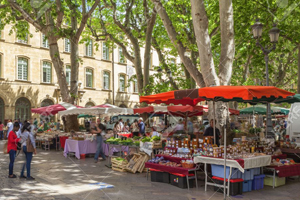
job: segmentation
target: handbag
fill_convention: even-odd
[[[19,141],[17,144],[17,150],[21,150],[22,149],[22,145]]]
[[[28,135],[28,137],[26,141],[26,144],[27,152],[34,152],[34,148],[32,144],[30,139],[30,135]]]

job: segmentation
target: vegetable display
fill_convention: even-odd
[[[151,141],[160,141],[162,139],[158,136],[153,136],[151,139]]]
[[[144,143],[145,142],[151,142],[151,138],[149,137],[144,137],[144,139],[143,137],[141,141]]]

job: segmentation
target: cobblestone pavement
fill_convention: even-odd
[[[169,184],[151,182],[150,180],[146,180],[146,173],[136,174],[117,172],[105,167],[106,162],[102,162],[94,163],[92,156],[82,160],[78,160],[74,157],[68,158],[64,157],[62,151],[48,151],[38,150],[38,155],[33,157],[32,168],[32,176],[37,179],[34,181],[19,180],[19,178],[13,179],[7,178],[8,174],[8,170],[9,156],[3,154],[2,149],[4,141],[0,141],[0,199],[47,199],[55,199],[59,200],[76,199],[84,199],[88,200],[93,199],[126,200],[142,200],[146,199],[165,200],[216,200],[223,199],[222,193],[215,193],[212,187],[208,187],[208,191],[204,193],[204,188],[203,173],[199,178],[198,182],[200,186],[198,189],[194,188],[189,190],[178,188]],[[233,197],[227,199],[249,199],[254,200],[258,199],[287,200],[300,200],[300,184],[299,180],[288,180],[287,185],[279,187],[275,189],[266,186],[263,190],[249,192],[239,196]],[[16,159],[14,170],[14,174],[20,176],[20,171],[24,158],[21,153]],[[109,188],[101,189],[104,185]]]

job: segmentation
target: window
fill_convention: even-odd
[[[109,60],[109,48],[107,47],[105,42],[103,42],[102,52],[103,54],[103,59],[105,60]]]
[[[138,85],[136,77],[133,81],[133,91],[134,93],[138,93]]]
[[[93,86],[93,70],[91,69],[86,69],[86,87],[92,88]]]
[[[88,43],[86,43],[86,56],[92,57],[93,55],[93,41],[91,40],[90,39]]]
[[[67,38],[65,38],[65,52],[66,52],[70,53],[71,49],[70,51],[70,40]]]
[[[66,80],[68,85],[70,85],[71,79],[71,67],[70,66],[66,66]]]
[[[42,47],[47,48],[49,48],[49,45],[48,40],[45,35],[46,34],[42,34]]]
[[[42,73],[43,73],[42,75],[43,83],[51,83],[51,78],[52,70],[51,63],[47,62],[43,62],[43,69]]]
[[[119,91],[121,92],[125,92],[125,75],[120,75],[119,80]]]
[[[19,43],[28,44],[28,35],[27,32],[24,38],[18,38],[17,41]]]
[[[119,47],[119,63],[125,63],[125,58],[123,54],[122,49],[123,48]]]
[[[110,73],[106,71],[104,71],[103,76],[103,89],[108,90],[110,89]]]
[[[27,81],[28,79],[28,59],[24,58],[18,58],[17,74],[17,78],[18,80],[22,80]]]

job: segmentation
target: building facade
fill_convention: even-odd
[[[16,37],[16,33],[10,34],[11,27],[8,25],[1,31],[0,40],[0,120],[3,121],[9,119],[19,119],[23,120],[35,116],[31,114],[31,108],[35,108],[60,103],[61,99],[59,87],[57,81],[57,76],[51,62],[48,42],[44,35],[36,30],[33,26],[30,26],[30,33],[31,37],[20,39]],[[106,47],[105,42],[99,42],[99,47],[97,51],[95,42],[91,40],[88,44],[80,44],[79,49],[79,53],[81,60],[79,71],[79,95],[77,104],[84,107],[88,107],[101,104],[108,103],[123,107],[134,107],[139,105],[139,99],[136,80],[128,85],[128,81],[130,76],[136,73],[131,63],[127,63],[120,48],[114,48],[114,52]],[[59,50],[65,69],[67,82],[70,83],[70,42],[67,38],[59,40]],[[159,65],[157,54],[153,51],[151,65]],[[114,56],[114,62],[111,61]]]

